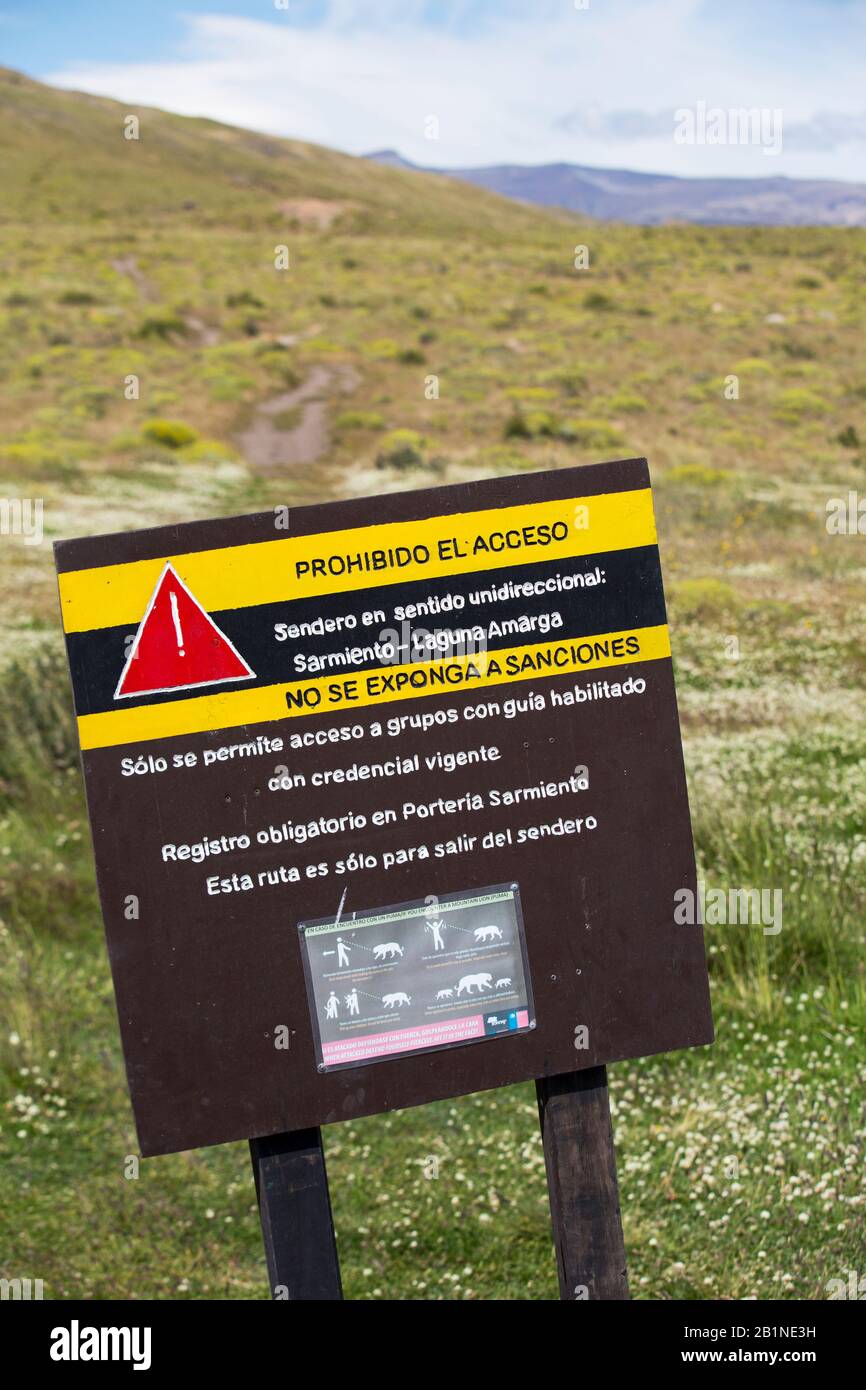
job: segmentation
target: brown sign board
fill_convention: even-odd
[[[104,921],[132,1102],[144,1155],[291,1131],[713,1040],[702,928],[675,922],[676,894],[697,884],[649,473],[645,460],[626,461],[58,543],[56,562]]]

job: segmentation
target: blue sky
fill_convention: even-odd
[[[420,163],[449,166],[503,162],[538,163],[556,160],[703,176],[781,174],[866,180],[866,0],[437,0],[147,0],[146,4],[104,0],[0,0],[0,62],[57,84],[323,143],[355,153],[391,146]],[[675,111],[699,109],[759,108],[781,122],[781,141],[675,143]]]

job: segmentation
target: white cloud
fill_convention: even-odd
[[[866,145],[866,109],[858,112],[824,111],[817,112],[810,121],[790,125],[785,134],[785,138],[791,148],[813,151],[834,151],[842,148]],[[861,170],[861,177],[866,177],[866,165]]]
[[[295,26],[291,8],[264,21],[222,16],[189,16],[187,36],[174,61],[145,64],[85,64],[46,75],[47,82],[311,141],[358,153],[391,146],[418,163],[451,166],[497,163],[571,162],[703,176],[784,174],[819,177],[862,178],[862,116],[851,115],[862,107],[862,50],[866,35],[866,10],[837,11],[836,29],[823,35],[820,59],[806,76],[783,43],[784,61],[733,21],[727,26],[699,0],[592,0],[585,11],[564,0],[533,0],[532,6],[505,3],[486,17],[467,4],[453,3],[450,23],[429,23],[421,0],[376,0],[363,4],[332,0],[327,21],[317,26]],[[673,139],[675,109],[709,106],[781,109],[793,137],[772,160],[758,147],[677,145]],[[424,138],[430,116],[438,118],[439,139]]]

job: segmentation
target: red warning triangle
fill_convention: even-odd
[[[187,689],[223,682],[254,678],[255,673],[182,582],[171,564],[167,562],[160,576],[139,627],[114,695],[115,699]]]

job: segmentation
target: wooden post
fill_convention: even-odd
[[[249,1140],[272,1298],[308,1301],[340,1300],[343,1296],[320,1128],[310,1129]]]
[[[626,1300],[629,1295],[605,1066],[540,1079],[536,1085],[546,1165],[561,1300]]]

